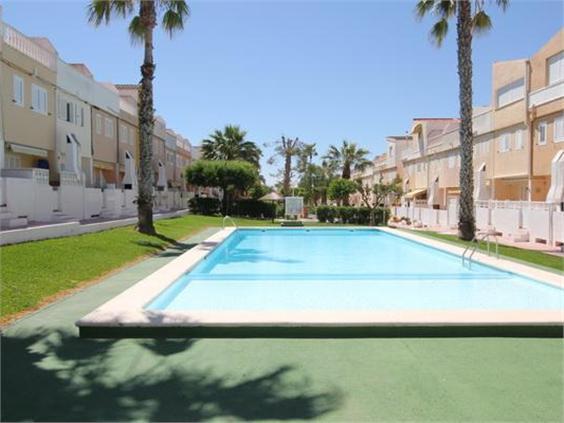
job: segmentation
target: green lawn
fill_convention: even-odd
[[[161,251],[168,247],[173,246],[175,241],[186,237],[208,227],[221,227],[222,221],[221,217],[199,216],[191,215],[178,218],[160,220],[155,223],[159,236],[148,236],[136,232],[132,226],[124,227],[96,233],[5,246],[0,248],[0,295],[0,321],[5,320],[7,316],[38,306],[45,299],[62,291],[73,288],[84,282],[98,278],[143,256]],[[239,226],[269,225],[269,221],[235,219]],[[186,249],[187,245],[177,243],[176,248]]]
[[[546,270],[563,272],[564,268],[564,258],[537,251],[532,251],[510,246],[499,245],[499,255],[522,263],[542,268]],[[409,232],[426,237],[438,239],[450,243],[458,245],[465,246],[469,244],[469,242],[459,240],[457,236],[428,231],[410,231]],[[480,250],[486,251],[486,242],[480,242]],[[496,247],[492,246],[492,251]]]

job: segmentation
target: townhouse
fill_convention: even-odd
[[[521,59],[493,63],[492,69],[492,106],[474,107],[473,117],[474,145],[473,161],[475,181],[474,198],[479,201],[497,200],[560,203],[564,200],[564,30],[560,30],[554,37],[529,59]],[[388,182],[397,176],[402,179],[405,203],[423,205],[434,208],[444,209],[459,196],[460,147],[458,118],[414,118],[408,136],[386,138],[387,152],[375,158],[369,173],[359,174],[354,176],[375,182],[381,177]]]
[[[26,36],[2,20],[0,7],[0,80],[1,84],[0,109],[0,227],[7,228],[23,226],[30,222],[51,222],[98,217],[114,218],[134,215],[139,155],[139,136],[137,112],[137,84],[118,85],[98,82],[85,64],[68,63],[60,58],[54,46],[47,38]],[[168,162],[165,144],[166,124],[163,118],[157,117],[152,141],[154,150],[155,190],[166,191],[168,187],[174,188],[172,193],[161,195],[155,205],[164,209],[185,207],[188,193],[179,193],[187,188],[181,179],[183,168],[191,162],[190,144],[176,132],[169,145]]]
[[[533,182],[532,191],[533,199],[539,201],[546,199],[547,202],[562,203],[564,196],[564,34],[563,28],[530,59],[529,69],[531,74],[530,81],[528,107],[530,127],[530,136],[532,140],[532,163],[530,171]]]
[[[42,172],[36,171],[34,176],[53,180],[54,174],[49,170],[56,169],[56,119],[55,90],[57,79],[57,52],[46,39],[28,38],[11,26],[2,24],[1,60],[0,64],[3,91],[1,99],[2,127],[2,153],[4,174],[24,174],[20,169],[42,169]]]

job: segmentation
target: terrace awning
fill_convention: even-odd
[[[37,148],[15,144],[9,144],[9,149],[15,153],[17,153],[24,154],[33,156],[46,158],[48,156],[48,152],[45,150]]]
[[[422,189],[417,189],[409,192],[404,195],[404,198],[407,199],[414,199],[421,196],[427,192],[427,188],[420,188]]]

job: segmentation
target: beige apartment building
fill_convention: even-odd
[[[117,187],[119,182],[118,173],[118,134],[117,130],[118,120],[117,116],[109,113],[97,107],[92,107],[92,133],[93,161],[94,175],[97,186],[102,188],[111,185]]]
[[[531,128],[532,148],[532,161],[531,172],[533,181],[532,192],[533,200],[542,201],[561,202],[564,191],[564,174],[558,174],[559,181],[550,176],[563,167],[564,157],[564,29],[562,29],[530,59],[530,69],[529,120]]]
[[[153,134],[153,167],[155,174],[154,178],[155,184],[158,190],[164,190],[168,187],[166,171],[166,123],[162,117],[156,116],[155,118]]]
[[[120,94],[120,113],[119,120],[118,143],[119,179],[122,188],[131,189],[137,186],[137,171],[139,160],[139,145],[138,122],[136,100],[130,96]]]
[[[484,107],[474,107],[473,119],[474,145],[473,163],[475,172],[475,185],[474,196],[476,200],[505,200],[514,201],[561,202],[564,191],[564,170],[560,171],[564,162],[564,30],[560,30],[554,37],[529,59],[512,60],[494,63],[492,67],[492,105]],[[414,118],[408,137],[387,137],[387,152],[376,157],[370,171],[354,176],[376,183],[381,175],[384,181],[392,180],[396,175],[403,179],[404,203],[422,205],[434,208],[446,208],[459,194],[460,155],[459,150],[459,120],[450,118]]]
[[[3,22],[3,34],[0,53],[1,81],[4,93],[1,100],[2,126],[4,143],[2,154],[5,169],[56,169],[56,144],[55,137],[56,117],[55,96],[57,57],[57,52],[47,39],[28,37]],[[50,172],[48,177],[53,178],[57,174]]]

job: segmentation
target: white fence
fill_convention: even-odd
[[[42,169],[8,170],[2,170],[0,185],[2,192],[2,205],[0,213],[2,228],[9,228],[14,227],[13,223],[21,226],[22,221],[30,223],[49,223],[98,218],[115,219],[135,216],[137,212],[136,198],[137,192],[133,190],[110,188],[105,189],[85,187],[77,179],[67,178],[61,178],[61,185],[57,187],[49,186],[49,171]],[[189,194],[173,190],[169,191],[155,192],[154,210],[159,211],[165,211],[183,209],[187,208]]]
[[[553,245],[564,243],[564,211],[560,210],[558,205],[539,202],[502,201],[477,201],[475,211],[477,229],[493,228],[504,236],[520,240],[528,240],[532,242],[541,242]],[[456,202],[452,202],[446,210],[439,210],[421,206],[409,207],[405,206],[393,208],[393,213],[399,217],[408,217],[414,222],[430,228],[434,227],[446,229],[456,228],[458,220],[458,206]]]

